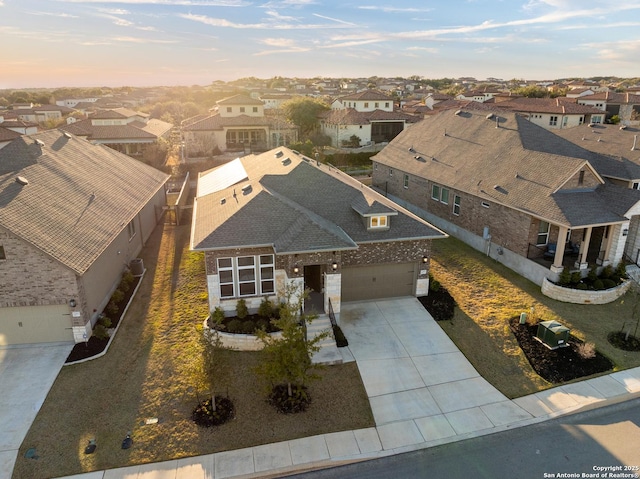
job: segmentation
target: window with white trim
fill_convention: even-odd
[[[440,197],[440,186],[435,184],[433,184],[432,187],[432,191],[431,198],[437,201],[439,201]]]
[[[634,182],[632,188],[633,189],[640,190],[640,182]]]
[[[409,176],[408,174],[404,174],[403,181],[403,187],[406,189],[408,189],[409,185]]]
[[[548,222],[540,220],[539,225],[538,232],[537,236],[536,245],[546,245],[548,242],[550,225]]]
[[[252,109],[253,113],[257,113],[258,112],[258,108],[259,107],[256,106],[252,107]]]
[[[460,207],[461,197],[458,195],[454,195],[453,208],[453,214],[457,216],[460,214]]]
[[[449,189],[447,188],[442,187],[441,190],[440,202],[444,204],[448,204],[449,200]]]
[[[387,216],[382,215],[384,216],[374,216],[370,217],[369,227],[373,229],[376,228],[386,228],[387,226]]]
[[[549,125],[551,126],[555,126],[557,125],[558,117],[559,116],[550,116]]]
[[[262,255],[258,256],[248,256],[229,258],[218,258],[218,270],[220,286],[220,294],[221,298],[227,298],[258,295],[274,293],[275,289],[274,277],[274,259],[273,255]]]
[[[133,222],[136,220],[132,220],[128,225],[127,228],[128,232],[129,240],[133,239],[136,233],[135,223]]]

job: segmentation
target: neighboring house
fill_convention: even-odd
[[[157,144],[161,139],[168,140],[173,126],[172,124],[156,119],[150,119],[148,114],[134,111],[126,108],[116,108],[108,110],[100,110],[86,119],[73,122],[61,127],[62,130],[84,138],[95,144],[103,144],[115,150],[133,157],[142,156],[149,145]]]
[[[465,92],[458,94],[455,98],[456,100],[469,101],[474,101],[483,103],[494,98],[494,96],[501,92],[498,90],[482,89],[484,90],[473,90]]]
[[[528,120],[546,129],[553,130],[578,126],[584,123],[603,123],[605,119],[601,111],[593,107],[576,103],[576,99],[558,98],[531,98],[521,97],[495,103],[499,108],[521,113],[528,118]],[[593,95],[587,98],[593,98]]]
[[[95,103],[100,98],[96,97],[90,97],[86,98],[71,98],[59,100],[56,100],[56,105],[63,106],[74,109],[80,104],[85,103]]]
[[[199,175],[191,237],[191,249],[205,252],[206,270],[210,310],[219,306],[228,312],[234,311],[238,300],[245,299],[249,308],[256,309],[263,297],[281,301],[288,283],[313,290],[310,300],[321,313],[333,310],[339,313],[341,302],[399,296],[427,294],[431,240],[446,237],[444,233],[341,171],[310,159],[286,148],[282,147],[261,154],[243,157]]]
[[[6,146],[12,141],[17,138],[21,136],[21,133],[2,127],[2,123],[0,121],[0,149]]]
[[[360,141],[360,145],[365,145],[390,141],[410,124],[419,121],[419,117],[394,109],[394,102],[392,97],[376,90],[366,90],[361,92],[340,97],[331,104],[331,109],[320,114],[320,124],[322,133],[330,137],[333,145],[337,147],[346,146],[352,146],[351,137],[356,135]]]
[[[489,113],[477,110],[449,110],[427,118],[402,134],[373,158],[373,185],[393,198],[397,198],[432,223],[507,265],[538,284],[546,277],[554,280],[564,267],[585,269],[598,265],[617,264],[632,253],[639,239],[630,235],[630,225],[638,224],[640,212],[640,191],[620,186],[604,178],[604,168],[613,168],[621,162],[614,158],[589,151],[542,128],[518,114],[506,112]],[[563,245],[554,251],[550,245]]]
[[[16,114],[17,119],[27,122],[42,123],[52,120],[61,120],[63,117],[73,113],[73,109],[64,106],[54,105],[40,105],[38,106],[33,106],[30,108],[21,108],[15,109],[14,113]]]
[[[0,123],[0,127],[13,131],[22,135],[27,135],[37,133],[39,128],[37,123],[34,123],[21,120],[13,119],[6,119]]]
[[[568,98],[576,98],[593,95],[595,92],[593,89],[589,88],[575,88],[567,91],[566,96]]]
[[[598,93],[590,96],[578,98],[577,103],[590,106],[606,112],[606,119],[610,120],[612,116],[617,115],[622,123],[630,125],[636,125],[640,124],[640,95],[636,95],[629,93],[618,93],[606,91]]]
[[[282,106],[282,104],[292,99],[294,95],[282,93],[266,93],[260,95],[259,98],[264,104],[264,109],[280,109]]]
[[[92,334],[92,327],[120,280],[123,271],[138,254],[162,216],[162,208],[166,203],[164,185],[168,178],[166,174],[106,147],[92,144],[85,140],[57,130],[17,138],[0,151],[0,345],[52,342],[83,342]]]
[[[234,151],[251,152],[256,151],[260,152],[279,145],[289,144],[298,140],[298,128],[290,123],[281,115],[265,115],[265,106],[263,101],[244,95],[235,95],[217,102],[217,108],[210,115],[199,115],[183,121],[182,130],[186,155],[190,157],[208,156],[217,152]]]

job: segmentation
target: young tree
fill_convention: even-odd
[[[268,380],[273,392],[278,385],[285,384],[287,389],[287,399],[294,402],[308,402],[308,397],[305,391],[308,383],[319,378],[314,369],[314,365],[311,360],[312,355],[320,349],[319,343],[330,334],[328,330],[311,339],[307,340],[305,323],[311,323],[318,315],[306,315],[301,311],[304,298],[308,295],[307,291],[301,292],[300,288],[290,286],[286,288],[285,301],[280,308],[280,318],[272,320],[273,324],[281,330],[281,338],[275,338],[262,331],[257,333],[264,345],[263,354],[264,359],[258,367],[257,372]]]

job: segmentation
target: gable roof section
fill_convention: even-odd
[[[215,102],[219,105],[225,106],[236,105],[265,105],[261,100],[255,99],[247,95],[238,94]]]
[[[445,237],[444,233],[367,187],[343,173],[305,158],[284,147],[258,155],[249,156],[236,160],[247,174],[247,178],[236,181],[226,181],[227,188],[209,188],[210,193],[204,194],[206,185],[212,183],[208,177],[222,173],[221,177],[229,177],[224,165],[200,175],[192,225],[191,248],[197,250],[208,250],[264,246],[272,246],[278,254],[355,249],[360,242],[377,242]],[[376,212],[395,215],[388,230],[371,232],[367,230],[363,215]],[[239,164],[228,168],[239,172]],[[243,175],[235,175],[236,180]],[[226,184],[221,178],[220,184]]]
[[[343,96],[338,98],[341,102],[348,101],[377,101],[375,100],[384,101],[391,101],[394,99],[392,97],[379,91],[375,90],[365,90],[363,91]]]
[[[373,158],[375,162],[427,179],[440,185],[498,203],[557,224],[575,227],[591,224],[604,224],[624,221],[625,211],[608,202],[604,181],[596,188],[564,191],[559,189],[581,168],[591,168],[591,160],[606,160],[602,155],[598,155],[568,141],[516,114],[498,111],[491,116],[479,110],[443,111],[426,119],[401,133],[384,149]],[[590,207],[569,208],[570,201]],[[618,195],[629,195],[628,190],[618,187]],[[496,128],[496,118],[500,120]]]
[[[0,150],[0,225],[69,268],[81,276],[136,215],[152,198],[168,179],[167,175],[149,166],[104,146],[95,145],[77,137],[68,137],[56,129],[19,138]],[[18,175],[28,179],[28,185],[21,186],[15,180]]]

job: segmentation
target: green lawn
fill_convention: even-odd
[[[540,287],[510,270],[498,262],[475,250],[455,238],[434,241],[431,263],[431,272],[449,291],[456,300],[458,307],[453,320],[439,323],[483,377],[510,398],[523,396],[553,386],[542,379],[533,371],[520,349],[508,326],[509,319],[534,307],[536,319],[542,320],[555,319],[571,329],[572,334],[584,341],[594,343],[599,351],[613,361],[617,370],[640,366],[640,353],[622,351],[611,346],[607,340],[607,333],[620,330],[623,322],[631,318],[634,299],[631,292],[613,303],[605,305],[579,305],[560,302],[542,295]]]
[[[93,361],[63,368],[21,447],[13,475],[15,479],[42,479],[91,471],[230,450],[331,432],[364,428],[375,424],[356,363],[328,367],[321,371],[323,379],[309,386],[313,402],[307,412],[295,415],[281,415],[267,404],[264,386],[253,371],[260,358],[259,353],[228,351],[229,381],[223,387],[236,406],[236,418],[227,424],[211,429],[199,428],[189,418],[198,398],[205,395],[198,372],[202,346],[198,339],[208,310],[203,256],[188,251],[189,225],[177,227],[160,226],[149,241],[142,257],[147,271],[136,297],[106,355]],[[89,439],[96,437],[97,449],[91,456],[82,453]],[[135,445],[129,450],[121,450],[121,442],[129,430]],[[34,446],[40,459],[24,459],[23,454]],[[145,425],[145,418],[159,418],[156,425]]]

